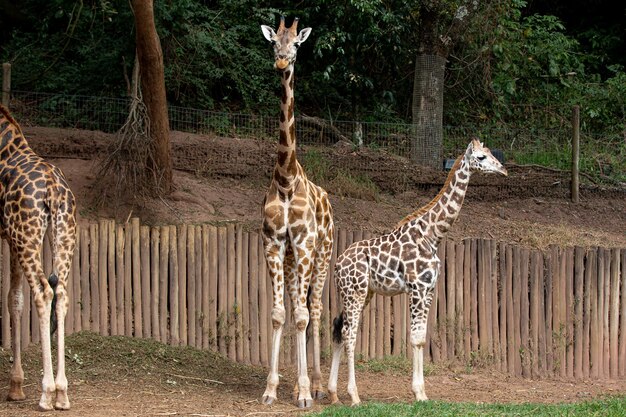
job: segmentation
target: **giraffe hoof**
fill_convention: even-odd
[[[9,391],[7,397],[7,401],[21,401],[25,399],[26,397],[23,391],[22,387],[22,383],[20,383],[12,381],[10,383]]]
[[[330,392],[329,395],[329,397],[331,404],[336,404],[340,403],[336,392]]]
[[[9,392],[6,399],[8,401],[20,401],[25,400],[26,397],[24,393],[22,392]]]
[[[314,390],[312,394],[314,400],[321,400],[325,398],[326,398],[326,394],[324,391],[318,390]]]
[[[66,395],[61,395],[57,394],[57,400],[56,400],[54,408],[58,410],[69,410],[70,408],[70,404],[69,400]]]
[[[276,399],[276,397],[273,397],[268,395],[264,395],[262,398],[262,404],[267,405],[271,405]]]
[[[51,404],[45,403],[40,402],[38,406],[39,411],[53,411],[54,409],[54,408]]]
[[[302,399],[298,400],[298,408],[302,408],[300,409],[307,408],[311,408],[313,405],[313,400],[311,399]]]

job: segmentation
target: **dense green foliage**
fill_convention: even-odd
[[[389,121],[409,121],[415,57],[417,52],[417,1],[346,0],[291,3],[286,1],[262,2],[247,0],[155,0],[155,14],[163,48],[166,71],[166,85],[169,103],[200,108],[242,110],[265,114],[275,110],[278,81],[272,69],[271,48],[261,34],[259,24],[277,25],[279,15],[300,16],[301,27],[313,27],[312,35],[299,53],[297,92],[299,110],[323,118]],[[461,126],[533,125],[543,128],[567,124],[572,104],[581,104],[584,126],[597,132],[622,133],[626,127],[626,88],[624,23],[616,20],[604,26],[598,23],[605,1],[597,2],[592,10],[580,7],[577,21],[556,2],[530,6],[523,0],[493,0],[474,18],[449,55],[444,123]],[[3,25],[0,58],[13,64],[13,89],[91,95],[125,96],[134,57],[134,34],[132,12],[126,0],[18,0],[14,11],[0,5],[0,20]],[[570,21],[577,22],[570,31],[563,19],[551,13],[561,13]],[[448,0],[450,12],[463,2]]]
[[[357,416],[361,417],[372,416],[395,416],[399,417],[406,416],[416,417],[423,416],[459,417],[480,416],[531,416],[535,417],[550,416],[620,416],[626,414],[626,401],[622,398],[612,398],[614,399],[592,401],[573,404],[560,404],[556,405],[540,404],[492,404],[454,403],[435,401],[431,401],[411,404],[401,403],[390,404],[370,403],[356,407],[339,406],[326,408],[323,412],[309,415],[318,417],[329,416],[338,417]]]

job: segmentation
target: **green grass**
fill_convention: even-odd
[[[544,404],[488,404],[454,403],[435,401],[409,404],[405,403],[386,404],[376,403],[368,403],[357,407],[339,406],[333,406],[326,408],[323,412],[315,414],[308,414],[309,417],[318,416],[340,417],[349,416],[367,417],[372,416],[416,417],[421,416],[453,417],[464,416],[530,416],[534,417],[551,416],[626,416],[626,398],[622,397],[571,404],[548,405]]]

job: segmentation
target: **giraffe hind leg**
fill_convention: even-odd
[[[24,374],[21,361],[21,319],[24,301],[23,292],[21,281],[22,274],[16,256],[12,254],[11,259],[11,275],[10,288],[8,296],[8,303],[11,327],[11,338],[12,344],[13,362],[10,373],[9,390],[7,397],[7,401],[20,401],[26,398],[22,388],[24,379]]]
[[[56,290],[58,283],[58,277],[53,273],[48,277],[48,282],[53,291],[53,295],[51,307],[50,328],[50,335],[52,336],[56,332],[57,326],[57,315],[56,311],[57,297]]]

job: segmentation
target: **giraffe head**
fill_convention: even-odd
[[[466,153],[466,157],[469,162],[470,170],[473,171],[481,171],[487,173],[497,173],[506,176],[508,175],[506,168],[493,156],[489,148],[483,146],[483,144],[477,139],[472,139],[472,140],[467,149]]]
[[[298,18],[295,18],[290,28],[285,27],[285,19],[283,15],[278,29],[276,32],[271,27],[264,25],[260,25],[264,36],[273,45],[275,57],[275,68],[280,71],[285,71],[289,66],[293,65],[296,60],[297,51],[300,45],[307,39],[311,32],[311,28],[306,28],[297,33]]]

